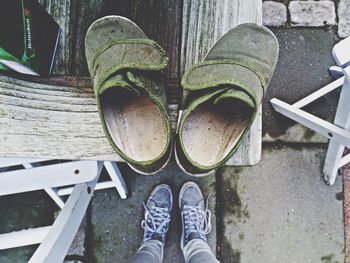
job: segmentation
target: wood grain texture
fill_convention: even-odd
[[[146,34],[150,38],[158,42],[166,51],[169,58],[169,64],[165,72],[165,77],[167,84],[167,95],[169,103],[176,103],[179,97],[180,51],[180,35],[182,16],[182,0],[143,1],[137,0],[92,0],[88,1],[80,0],[74,0],[70,5],[70,20],[66,23],[62,23],[63,31],[69,33],[70,39],[70,44],[69,48],[70,52],[69,58],[70,62],[69,75],[77,75],[88,76],[84,50],[84,40],[88,27],[97,19],[107,15],[118,15],[127,17],[136,23]],[[59,5],[64,5],[65,0],[57,0],[63,3]],[[44,2],[49,0],[40,0]]]
[[[72,43],[73,45],[72,39],[73,33],[72,35],[71,10],[71,0],[39,0],[39,2],[53,18],[60,27],[61,30],[55,59],[53,69],[53,74],[62,75],[70,74],[71,63]]]
[[[91,24],[96,20],[103,16],[103,0],[91,0],[87,1],[81,0],[75,0],[72,6],[72,19],[73,37],[72,52],[71,56],[72,66],[70,74],[75,75],[89,76],[85,55],[85,36],[88,29]]]
[[[2,76],[0,76],[0,135],[2,139],[0,145],[0,156],[7,157],[18,157],[60,159],[78,159],[109,160],[122,161],[112,148],[104,135],[98,114],[93,91],[87,78],[70,78],[66,80],[53,80],[60,84],[79,84],[74,86],[50,85],[24,81]],[[174,122],[177,109],[177,105],[170,105],[171,118]],[[175,121],[171,126],[175,128]]]
[[[84,40],[88,27],[97,19],[107,15],[119,15],[127,17],[133,21],[145,32],[148,37],[157,41],[166,51],[169,58],[169,64],[165,73],[165,77],[167,82],[167,95],[169,103],[177,103],[179,96],[180,54],[181,25],[182,21],[182,0],[143,1],[141,0],[91,0],[87,1],[81,0],[38,0],[41,4],[52,16],[56,22],[60,25],[61,33],[56,57],[54,65],[53,74],[58,75],[73,75],[88,76],[84,50]]]
[[[0,156],[13,157],[39,157],[62,159],[89,159],[120,160],[108,143],[104,136],[97,112],[94,96],[90,87],[84,52],[84,40],[87,29],[95,20],[106,15],[119,15],[124,16],[136,22],[145,32],[149,37],[160,43],[167,52],[169,59],[169,65],[164,75],[167,85],[167,94],[172,124],[172,128],[176,129],[177,111],[177,105],[179,90],[179,57],[182,4],[182,0],[147,1],[133,0],[39,0],[39,2],[60,26],[61,32],[53,70],[54,77],[47,79],[39,79],[28,77],[20,77],[26,81],[19,80],[9,77],[0,77],[0,116],[1,126],[0,133],[4,138],[0,146]],[[74,77],[70,75],[86,76],[88,78]],[[43,84],[34,83],[38,81]]]
[[[220,37],[232,28],[239,24],[251,22],[261,24],[262,22],[262,0],[207,0],[203,1],[191,0],[184,0],[183,8],[183,12],[181,52],[181,74],[189,67],[195,63],[202,60],[210,49]],[[261,132],[262,120],[262,113],[261,107],[248,135],[243,141],[237,152],[227,163],[229,165],[253,165],[259,162],[261,158],[261,152],[262,136]]]
[[[166,78],[170,80],[179,79],[179,69],[180,39],[181,35],[180,34],[181,24],[182,20],[181,15],[182,0],[165,0],[159,1],[153,0],[149,1],[135,0],[121,0],[117,1],[113,0],[105,0],[103,7],[103,15],[119,15],[127,17],[136,23],[146,34],[150,38],[158,42],[165,50],[169,59],[169,63],[166,72]]]

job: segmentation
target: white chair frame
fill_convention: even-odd
[[[291,105],[275,98],[271,99],[271,104],[276,111],[301,124],[321,134],[329,139],[329,144],[323,170],[324,178],[327,184],[334,185],[339,168],[350,162],[350,154],[343,156],[345,147],[350,148],[350,61],[350,36],[335,45],[332,52],[338,67],[333,66],[329,69],[333,75],[337,79],[333,82]],[[341,86],[342,86],[336,113],[334,124],[330,123],[307,112],[301,109],[307,105]]]
[[[94,190],[115,187],[122,198],[126,198],[128,193],[125,183],[116,163],[112,162],[86,161],[75,161],[55,164],[43,165],[41,162],[48,160],[29,159],[5,158],[0,160],[0,196],[5,195],[44,189],[60,208],[62,209],[52,226],[47,226],[7,233],[0,234],[0,250],[36,244],[41,244],[33,255],[29,262],[62,262],[68,251],[82,220],[94,191]],[[105,182],[97,182],[104,165],[112,181]],[[22,165],[25,169],[6,171],[7,167],[15,166],[16,165]],[[65,195],[70,195],[65,203],[61,197]]]

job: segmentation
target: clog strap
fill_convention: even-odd
[[[99,50],[92,61],[92,70],[93,68],[92,76],[95,92],[97,92],[110,77],[117,74],[122,74],[126,71],[159,71],[165,68],[167,65],[168,60],[165,54],[165,52],[155,41],[147,39],[124,39],[109,42],[107,45]]]
[[[184,89],[191,92],[202,91],[211,92],[223,87],[232,89],[234,92],[230,91],[228,94],[242,98],[245,102],[248,95],[254,102],[254,104],[259,105],[262,101],[267,83],[255,70],[234,60],[207,60],[196,64],[187,70],[183,76],[181,84]]]

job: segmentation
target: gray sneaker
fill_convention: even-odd
[[[201,191],[199,187],[196,183],[192,182],[186,182],[182,187],[179,196],[179,205],[181,213],[182,225],[182,229],[181,246],[182,250],[188,242],[193,239],[198,238],[207,242],[206,235],[210,233],[211,229],[211,213],[208,207],[208,201],[206,205]]]
[[[171,212],[173,203],[173,199],[171,190],[169,186],[164,184],[161,184],[154,189],[148,198],[147,203],[143,203],[145,211],[144,219],[141,224],[141,225],[144,230],[144,235],[143,242],[150,240],[158,240],[164,243],[165,241],[166,234],[169,228],[169,224],[171,219]]]

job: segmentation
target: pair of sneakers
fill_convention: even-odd
[[[187,182],[181,188],[179,196],[179,206],[181,213],[182,226],[181,245],[182,251],[187,243],[192,240],[197,238],[207,242],[206,235],[210,233],[211,229],[211,213],[208,207],[208,203],[205,203],[202,193],[198,185],[193,182]],[[171,213],[173,205],[173,198],[171,188],[165,184],[161,184],[153,190],[144,206],[145,210],[145,217],[141,224],[144,231],[143,243],[152,240],[159,240],[164,244],[171,219]]]

